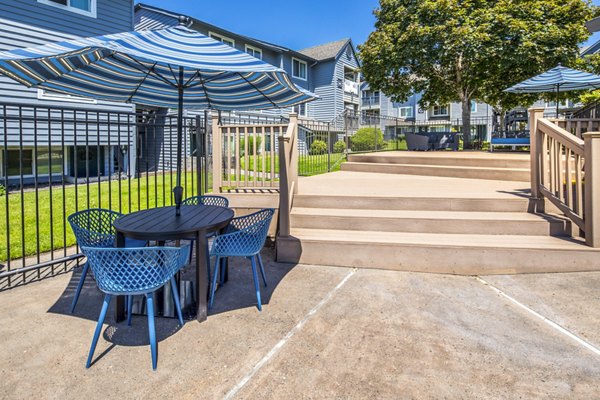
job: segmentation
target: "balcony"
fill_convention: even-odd
[[[368,107],[379,106],[380,104],[380,96],[367,96],[362,98],[361,102],[363,107]]]
[[[359,83],[345,78],[344,83],[344,92],[350,94],[354,95],[358,97],[359,93]]]

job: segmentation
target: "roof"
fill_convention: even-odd
[[[252,45],[269,49],[277,53],[291,53],[294,55],[309,59],[307,61],[317,61],[316,59],[291,49],[247,36],[239,34],[211,24],[188,15],[182,15],[188,18],[194,23],[200,24],[205,26],[210,30],[214,30],[219,31],[226,36],[234,38],[238,38],[247,42]],[[135,10],[144,9],[174,18],[176,22],[182,14],[141,3],[135,4]]]
[[[320,61],[336,58],[350,40],[349,38],[345,38],[337,41],[331,42],[301,50],[299,52],[305,55]]]
[[[600,31],[600,17],[598,17],[586,22],[585,25],[590,33],[594,33],[595,32]]]

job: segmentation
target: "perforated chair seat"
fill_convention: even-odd
[[[93,248],[112,248],[115,246],[116,236],[114,225],[114,221],[123,215],[123,214],[107,209],[94,208],[80,211],[70,215],[68,219],[80,248],[88,247]],[[83,267],[80,279],[71,306],[71,312],[73,314],[86,278],[89,266],[87,260]],[[127,238],[125,240],[125,247],[142,247],[147,245],[147,241]]]
[[[115,295],[128,295],[128,323],[131,323],[131,309],[132,305],[131,296],[136,295],[146,295],[147,311],[153,370],[157,365],[157,347],[154,323],[154,306],[152,293],[157,289],[165,284],[170,282],[179,321],[182,326],[183,322],[177,287],[173,276],[186,264],[189,255],[190,245],[182,247],[102,248],[85,247],[81,250],[88,256],[88,261],[100,290],[105,293],[105,297],[89,352],[86,368],[90,367],[93,356],[111,298]]]
[[[267,284],[265,274],[260,252],[265,243],[270,223],[274,213],[274,209],[269,208],[244,216],[234,218],[227,227],[224,234],[217,235],[214,239],[210,254],[215,257],[215,268],[208,307],[212,307],[217,281],[217,277],[221,268],[221,259],[234,256],[248,258],[251,263],[257,299],[257,309],[262,310],[260,290],[256,268],[256,260],[258,262],[265,287]]]

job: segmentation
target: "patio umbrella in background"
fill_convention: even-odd
[[[0,72],[29,87],[38,87],[57,92],[111,101],[118,101],[178,109],[177,186],[173,189],[178,216],[183,193],[181,182],[182,134],[182,108],[229,110],[252,110],[287,107],[313,100],[316,96],[296,86],[285,71],[206,36],[185,26],[186,17],[180,17],[180,25],[159,30],[126,32],[115,34],[71,40],[28,48],[0,52]]]
[[[559,92],[573,91],[600,88],[600,76],[598,75],[565,67],[560,65],[543,73],[519,83],[505,90],[506,92],[521,93],[529,93],[556,92],[556,117],[558,117],[559,109]]]

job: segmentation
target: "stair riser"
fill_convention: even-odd
[[[292,227],[297,228],[330,229],[335,230],[372,231],[426,233],[471,234],[523,235],[530,235],[543,236],[547,235],[558,236],[566,236],[565,229],[563,222],[548,222],[544,220],[534,221],[475,220],[469,219],[436,219],[398,218],[381,218],[305,215],[292,215]]]
[[[473,167],[500,168],[515,168],[530,169],[530,160],[524,160],[496,159],[474,158],[438,157],[427,157],[397,156],[396,153],[393,157],[389,156],[373,155],[348,155],[348,162],[369,163],[398,164],[440,165],[452,166]]]
[[[435,211],[479,211],[502,212],[527,212],[529,203],[527,199],[471,199],[427,198],[377,198],[353,196],[328,196],[296,195],[294,198],[294,207],[321,208],[369,209],[376,210],[412,210]]]
[[[371,244],[330,242],[305,240],[301,242],[293,238],[289,239],[279,238],[277,243],[278,251],[278,261],[283,262],[363,268],[372,268],[405,271],[468,275],[538,273],[561,272],[596,271],[600,270],[600,258],[597,253],[588,251],[573,251],[503,248],[485,248],[389,244]]]
[[[445,168],[435,167],[431,167],[423,165],[407,165],[379,164],[359,163],[347,162],[341,165],[342,171],[381,173],[428,176],[438,176],[471,179],[497,180],[527,182],[531,179],[529,171],[507,171],[500,169],[488,169],[484,170],[474,167],[470,169],[456,168],[449,166]]]

